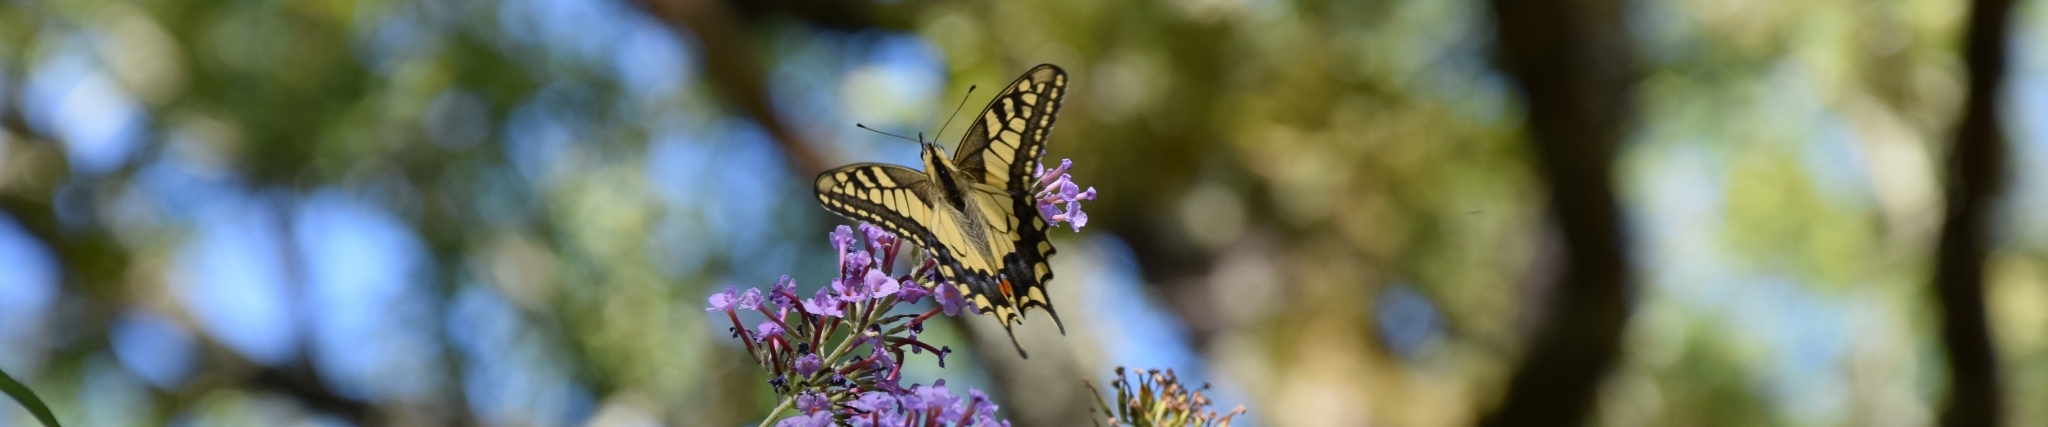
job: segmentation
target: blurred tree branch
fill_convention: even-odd
[[[884,5],[872,0],[741,0],[729,2],[729,6],[738,14],[750,20],[766,15],[779,14],[790,16],[817,27],[846,31],[876,28],[899,30],[907,29],[912,25],[903,13],[890,13],[895,10],[907,7],[913,10],[923,8],[914,1],[900,2],[894,5]],[[676,1],[672,0],[651,0],[656,1]]]
[[[1941,309],[1941,332],[1951,379],[1941,424],[1945,426],[2000,426],[2003,399],[1998,377],[1997,360],[1988,331],[1984,301],[1984,267],[1990,231],[1988,224],[2003,173],[2003,150],[1997,104],[2006,72],[2011,0],[1977,0],[1972,2],[1965,48],[1969,85],[1963,115],[1955,134],[1947,186],[1947,209],[1939,243],[1933,284]]]
[[[765,66],[757,54],[755,44],[747,34],[735,12],[725,4],[714,0],[643,0],[642,5],[649,13],[667,23],[677,31],[687,31],[694,34],[703,53],[707,76],[726,100],[750,116],[766,130],[784,153],[793,168],[801,177],[808,178],[822,172],[827,166],[809,141],[778,118],[767,93]]]
[[[1500,66],[1518,82],[1523,92],[1529,136],[1542,171],[1547,174],[1551,216],[1562,230],[1565,266],[1542,310],[1543,315],[1520,367],[1511,377],[1503,402],[1480,422],[1487,426],[1575,426],[1583,423],[1604,377],[1617,357],[1629,312],[1625,298],[1630,281],[1627,257],[1619,227],[1611,166],[1631,101],[1633,79],[1619,0],[1492,0]]]
[[[319,380],[307,357],[302,357],[289,368],[263,368],[246,378],[244,383],[236,386],[257,390],[269,390],[293,397],[308,408],[319,413],[332,415],[348,421],[354,425],[366,425],[372,420],[373,406],[344,397],[335,394]]]
[[[786,15],[817,27],[838,30],[882,29],[905,30],[911,25],[904,10],[916,10],[920,2],[906,2],[886,6],[873,1],[784,0],[724,2],[717,0],[640,0],[642,8],[677,31],[688,31],[702,50],[707,76],[727,102],[737,107],[761,125],[773,138],[801,179],[807,180],[826,169],[826,162],[808,139],[779,119],[768,96],[766,80],[767,70],[745,23],[770,15]]]

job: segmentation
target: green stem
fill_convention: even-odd
[[[60,427],[60,425],[48,407],[33,392],[4,372],[0,370],[0,391],[3,391],[22,405],[37,419],[46,427]]]
[[[797,399],[797,395],[792,395],[782,400],[763,420],[758,427],[770,427],[772,423],[778,419],[779,413],[792,407]]]

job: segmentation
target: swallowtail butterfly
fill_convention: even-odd
[[[935,260],[946,285],[954,286],[979,313],[992,314],[1001,321],[1021,356],[1025,354],[1010,327],[1022,324],[1025,309],[1043,307],[1064,335],[1064,328],[1045,293],[1045,284],[1054,277],[1047,260],[1056,252],[1047,239],[1048,221],[1040,216],[1034,191],[1036,173],[1068,83],[1066,73],[1056,65],[1044,64],[1031,69],[1000,92],[974,120],[951,158],[936,144],[921,141],[923,171],[890,164],[860,163],[825,171],[816,180],[816,196],[826,209],[848,218],[874,223],[919,245]]]

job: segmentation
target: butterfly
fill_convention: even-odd
[[[1044,308],[1064,335],[1064,327],[1045,292],[1045,284],[1054,277],[1047,260],[1057,252],[1047,240],[1048,222],[1038,212],[1034,186],[1045,144],[1067,89],[1067,74],[1057,66],[1045,63],[1029,70],[994,97],[972,123],[950,159],[938,144],[921,141],[923,171],[883,163],[859,163],[825,171],[816,180],[816,196],[827,210],[852,219],[874,223],[923,247],[935,262],[944,280],[939,286],[953,285],[980,314],[993,314],[1001,322],[1021,357],[1029,357],[1017,342],[1012,325],[1022,325],[1024,310],[1034,307]]]

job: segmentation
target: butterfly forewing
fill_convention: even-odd
[[[933,190],[933,185],[925,175],[915,170],[899,166],[874,163],[863,163],[846,166],[825,172],[816,181],[816,194],[822,206],[839,215],[876,224],[898,235],[915,240],[922,239],[932,234],[924,219],[930,216],[930,205],[924,201]]]
[[[1032,184],[1029,179],[1013,179],[1013,177],[1030,178],[1034,173],[1044,149],[1044,143],[1054,123],[1066,90],[1067,78],[1063,70],[1055,65],[1043,64],[1030,70],[999,92],[973,121],[956,149],[954,162],[966,177],[1008,190],[1028,192]]]

